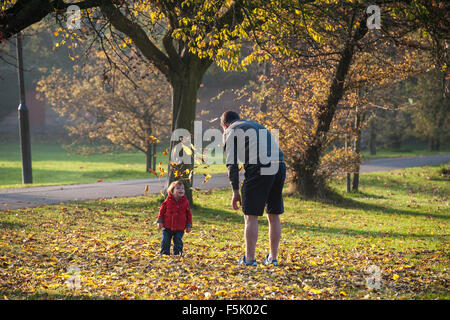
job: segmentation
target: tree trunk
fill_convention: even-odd
[[[369,145],[370,155],[376,155],[376,133],[375,129],[374,120],[372,119],[369,126]]]
[[[358,159],[357,157],[358,162],[355,167],[355,171],[353,175],[352,188],[353,191],[358,191],[359,183],[360,160],[361,145],[360,140],[361,142],[361,124],[364,120],[365,116],[365,114],[361,114],[358,110],[358,106],[357,109],[355,120],[355,124],[356,134],[354,145],[356,155],[357,153]]]
[[[401,137],[400,134],[394,133],[396,134],[391,135],[390,144],[389,142],[389,147],[395,150],[400,150],[402,145]]]
[[[152,167],[152,160],[153,156],[152,147],[151,145],[148,145],[146,151],[146,172],[150,172],[149,171]]]
[[[172,104],[172,132],[177,129],[184,129],[188,130],[191,136],[191,143],[194,144],[193,138],[194,128],[194,122],[196,114],[196,110],[197,92],[200,86],[204,73],[211,63],[192,56],[191,61],[186,67],[186,71],[172,74],[170,80],[173,89]],[[185,193],[190,203],[193,204],[192,195],[193,173],[193,152],[190,163],[182,163],[174,169],[169,160],[168,171],[168,176],[166,188],[172,182],[176,180],[182,180],[185,186]],[[174,148],[180,141],[170,141],[170,160]]]
[[[440,151],[440,139],[438,138],[436,138],[435,149],[435,151]]]
[[[431,151],[439,151],[440,149],[440,143],[439,139],[434,137],[430,137],[428,141],[429,141],[428,146],[428,150]]]
[[[157,153],[157,145],[158,144],[154,143],[151,145],[153,146],[153,150],[152,151],[153,154],[152,161],[153,159],[152,168],[155,172],[156,171],[156,167]]]
[[[295,190],[306,196],[322,196],[325,186],[323,177],[317,176],[317,170],[320,162],[320,158],[325,144],[330,126],[336,111],[337,105],[342,97],[344,92],[344,85],[353,57],[355,44],[367,33],[367,28],[365,23],[361,23],[353,36],[347,43],[342,53],[333,78],[327,100],[323,105],[319,107],[316,124],[312,131],[312,139],[305,151],[303,160],[301,164],[296,166],[297,179],[293,182]]]
[[[348,171],[347,170],[346,177],[346,189],[347,193],[351,191],[351,173]],[[345,142],[345,147],[346,153],[348,150],[348,145],[349,135],[346,135]]]
[[[320,195],[323,189],[320,178],[315,176],[314,171],[310,169],[315,163],[309,163],[307,158],[293,165],[293,169],[297,174],[298,178],[292,181],[291,190],[299,193],[307,197],[312,197]]]

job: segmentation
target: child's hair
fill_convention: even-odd
[[[184,186],[183,182],[180,180],[176,180],[171,183],[167,189],[168,194],[173,194],[173,190],[176,186],[181,184],[182,185]]]

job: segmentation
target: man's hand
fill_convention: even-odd
[[[163,223],[158,223],[158,229],[162,229],[163,227]]]
[[[234,210],[238,210],[239,208],[240,207],[236,204],[239,203],[241,207],[242,206],[241,197],[239,191],[240,190],[233,190],[233,194],[231,202],[232,207]]]
[[[185,233],[190,233],[191,231],[191,227],[186,227],[185,231],[187,232]]]

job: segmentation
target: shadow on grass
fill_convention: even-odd
[[[316,233],[335,235],[341,235],[354,237],[375,238],[388,238],[392,237],[395,238],[434,239],[444,241],[446,237],[445,235],[415,234],[403,233],[387,231],[375,231],[359,230],[348,228],[329,227],[319,226],[310,226],[301,224],[294,222],[283,222],[283,227],[291,227],[299,231],[310,231]],[[229,211],[210,208],[202,206],[198,206],[198,210],[196,212],[196,217],[206,222],[217,223],[219,218],[220,222],[225,222],[235,223],[244,226],[244,220],[242,214],[236,214]],[[267,219],[259,219],[259,224],[266,226],[268,225]],[[263,217],[267,217],[265,213]]]
[[[292,222],[286,222],[284,225],[293,227],[298,230],[303,231],[308,231],[326,234],[382,238],[394,237],[395,238],[430,238],[443,240],[446,236],[435,235],[402,233],[387,231],[370,231],[347,228],[316,226],[310,226]],[[424,213],[406,210],[389,208],[373,204],[362,203],[355,200],[346,198],[337,193],[333,193],[326,199],[312,199],[312,200],[342,208],[347,209],[362,209],[381,214],[399,214],[403,215],[431,217],[441,219],[447,219],[450,217],[429,213]],[[221,223],[228,223],[237,224],[243,227],[244,221],[242,212],[236,213],[232,211],[228,210],[213,208],[207,206],[196,204],[192,209],[194,220],[204,223],[216,224]],[[133,201],[129,201],[122,203],[100,202],[94,202],[84,203],[83,206],[95,209],[99,207],[100,211],[119,210],[136,210],[137,214],[130,214],[130,216],[142,216],[142,212],[153,212],[155,220],[159,209],[161,199],[157,198],[147,202]],[[260,225],[267,226],[266,213],[259,221]],[[362,193],[363,196],[371,196],[366,193]]]
[[[387,197],[380,195],[372,194],[367,192],[359,191],[352,191],[350,194],[354,196],[361,197],[361,198],[376,199],[387,199]]]
[[[436,193],[444,193],[446,191],[441,189],[440,187],[441,191],[437,192],[434,185],[423,185],[432,181],[450,181],[447,179],[434,176],[431,176],[429,180],[424,177],[416,177],[417,179],[421,178],[420,181],[411,181],[406,179],[403,181],[399,181],[399,177],[395,178],[386,175],[379,179],[375,176],[365,176],[359,184],[366,187],[371,187],[400,192],[405,193],[414,192],[418,192],[422,193],[426,195],[436,195]],[[408,173],[411,175],[413,173]]]
[[[309,226],[292,222],[287,222],[282,224],[285,226],[291,227],[297,230],[302,231],[308,231],[316,233],[327,234],[338,236],[341,235],[354,237],[373,238],[399,238],[403,239],[407,238],[420,239],[433,239],[441,241],[445,241],[448,237],[444,235],[419,234],[401,233],[389,231],[377,231],[359,230],[348,228],[327,227],[321,226]]]
[[[441,181],[450,182],[450,177],[438,177],[434,176],[433,178],[432,176],[430,180],[435,181]]]
[[[391,208],[379,205],[361,202],[354,199],[347,198],[333,190],[328,190],[325,198],[306,198],[299,194],[290,194],[289,196],[305,200],[313,201],[334,206],[345,209],[361,209],[366,211],[371,211],[375,213],[381,214],[398,215],[404,215],[418,217],[425,217],[446,220],[450,219],[450,216],[446,215],[441,215],[433,213],[427,213],[401,209],[395,208]],[[349,194],[354,196],[356,195],[364,197],[379,199],[385,199],[385,196],[380,196],[372,195],[362,192],[355,192]]]
[[[195,213],[195,217],[201,221],[205,222],[216,223],[219,221],[224,222],[230,222],[235,224],[244,225],[244,220],[242,212],[237,214],[228,210],[222,210],[208,207],[204,206],[197,205],[194,207]]]
[[[0,229],[21,229],[26,227],[26,224],[21,223],[17,222],[1,221],[0,222]]]

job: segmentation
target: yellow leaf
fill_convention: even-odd
[[[396,274],[395,273],[392,277],[393,280],[395,281],[399,279],[399,276]]]
[[[149,187],[147,184],[144,191],[145,194],[149,192]]]
[[[187,146],[183,145],[183,149],[184,151],[187,155],[191,155],[192,154],[192,150]]]
[[[205,177],[203,181],[202,182],[202,183],[206,183],[211,177],[211,175],[209,174],[204,174]]]
[[[220,296],[226,296],[228,294],[227,291],[223,290],[216,292],[215,295]]]
[[[310,292],[314,294],[318,294],[322,293],[322,291],[318,289],[311,288],[310,291]]]

